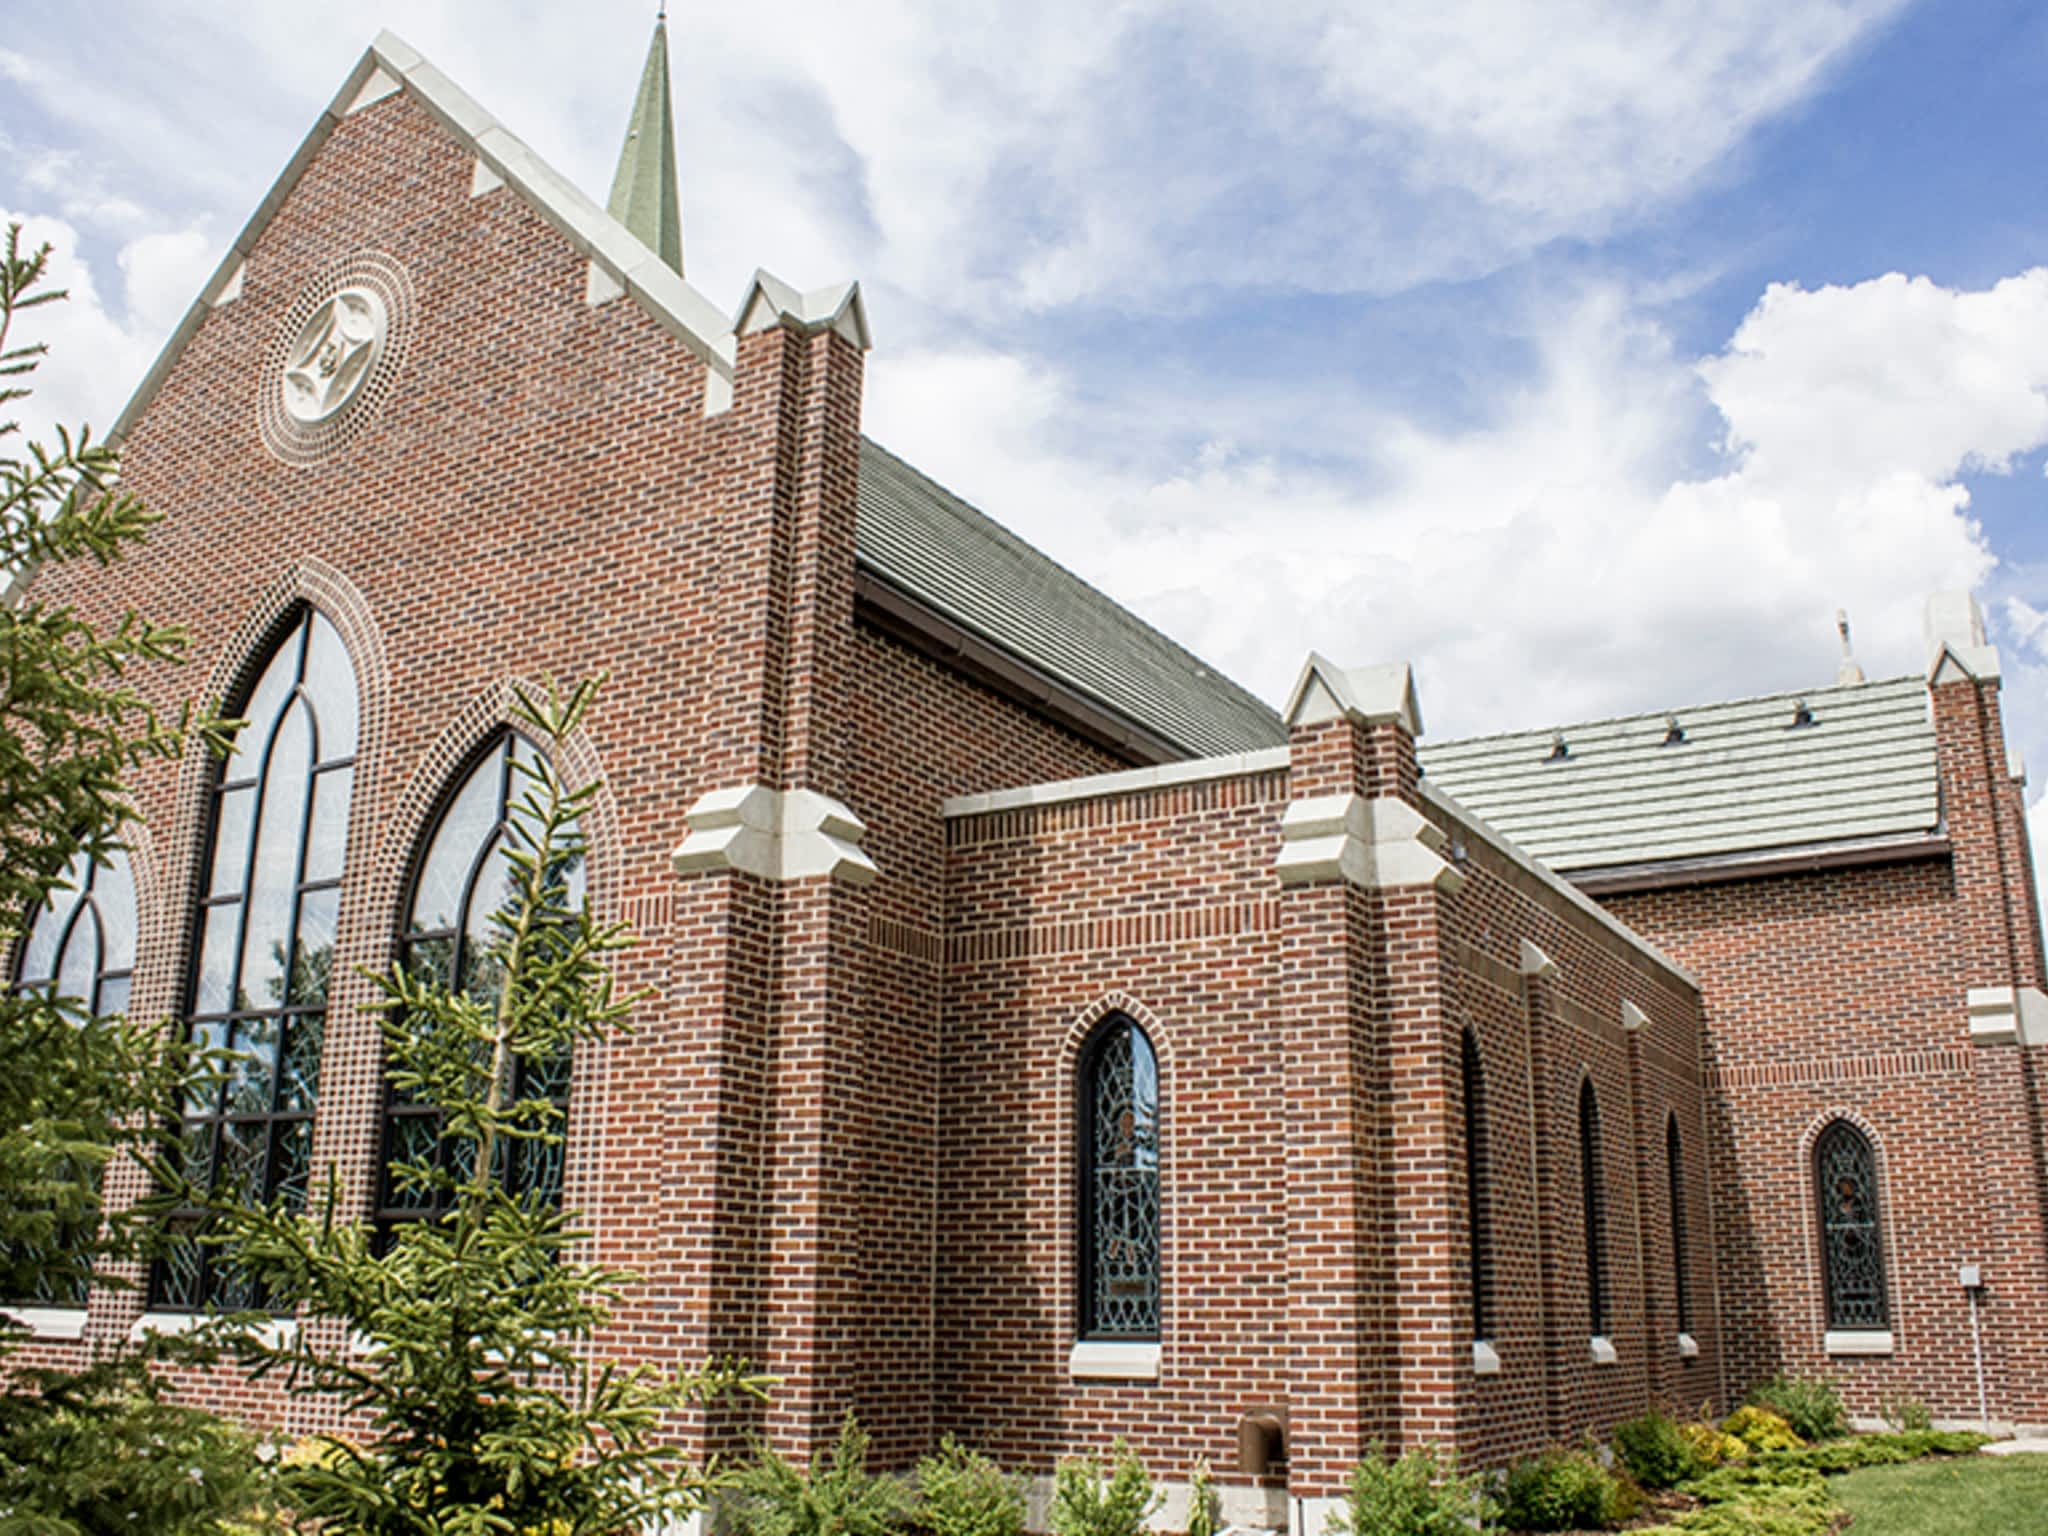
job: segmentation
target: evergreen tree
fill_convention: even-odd
[[[109,566],[143,538],[154,517],[115,484],[116,454],[85,431],[58,430],[55,446],[23,442],[18,423],[0,423],[0,568],[8,588],[0,609],[0,955],[9,967],[34,914],[116,850],[130,817],[126,778],[145,761],[179,757],[195,728],[219,746],[220,722],[161,718],[132,683],[137,670],[177,663],[187,644],[182,630],[129,614],[103,632],[65,603],[40,601],[30,582],[36,571],[83,561]],[[110,1210],[101,1198],[109,1168],[126,1157],[149,1163],[190,1072],[209,1069],[159,1023],[96,1015],[87,1001],[9,984],[0,991],[0,1301],[81,1302],[89,1285],[119,1286],[158,1230],[155,1203]],[[255,1497],[250,1442],[239,1431],[172,1401],[150,1367],[161,1358],[205,1358],[204,1339],[102,1344],[81,1369],[25,1368],[16,1358],[23,1331],[0,1319],[0,1536],[198,1536]],[[17,317],[65,297],[46,283],[49,247],[24,253],[19,226],[9,229],[0,268],[0,412],[24,399],[46,347],[17,341]]]
[[[340,1219],[332,1173],[318,1211],[219,1209],[216,1241],[275,1307],[341,1321],[342,1329],[248,1330],[239,1345],[260,1373],[281,1372],[295,1391],[333,1397],[361,1432],[329,1438],[322,1456],[282,1471],[281,1497],[324,1530],[364,1536],[453,1536],[490,1531],[605,1536],[698,1506],[705,1480],[662,1432],[674,1411],[759,1382],[729,1367],[672,1375],[593,1360],[592,1342],[632,1275],[578,1260],[574,1248],[588,1234],[535,1183],[506,1175],[534,1152],[561,1143],[561,1112],[548,1094],[519,1091],[583,1043],[600,1041],[627,1027],[633,999],[616,994],[605,958],[630,943],[620,926],[598,924],[570,880],[584,853],[580,826],[597,786],[564,787],[552,762],[591,704],[594,683],[518,697],[518,714],[544,749],[534,761],[513,760],[524,785],[508,810],[509,898],[493,916],[488,958],[467,990],[421,967],[393,966],[376,1002],[392,1091],[437,1109],[444,1148],[395,1164],[396,1183],[441,1213],[379,1234]]]

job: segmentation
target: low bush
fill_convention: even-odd
[[[1206,1459],[1198,1459],[1191,1470],[1189,1482],[1189,1505],[1186,1523],[1186,1536],[1215,1536],[1220,1526],[1220,1501],[1214,1486],[1211,1470]]]
[[[899,1478],[869,1472],[866,1466],[868,1437],[849,1413],[831,1452],[816,1455],[807,1468],[790,1462],[765,1445],[727,1479],[723,1512],[727,1529],[739,1536],[895,1536],[908,1521],[913,1509],[912,1489]]]
[[[1615,1452],[1634,1480],[1646,1489],[1665,1490],[1709,1469],[1681,1424],[1659,1408],[1645,1414],[1617,1425],[1612,1436]]]
[[[1501,1485],[1500,1510],[1503,1523],[1513,1529],[1532,1532],[1563,1531],[1599,1527],[1630,1517],[1641,1504],[1641,1492],[1608,1470],[1594,1455],[1584,1450],[1556,1449],[1511,1465]]]
[[[1923,1430],[1897,1433],[1853,1436],[1770,1459],[1788,1462],[1829,1476],[1868,1467],[1903,1463],[1934,1456],[1970,1455],[1988,1441],[1986,1436],[1971,1433]]]
[[[1141,1536],[1146,1520],[1162,1502],[1137,1454],[1119,1437],[1112,1448],[1112,1464],[1107,1471],[1093,1459],[1070,1458],[1057,1464],[1049,1523],[1054,1536]]]
[[[1711,1470],[1725,1464],[1743,1462],[1749,1458],[1749,1447],[1741,1440],[1724,1432],[1717,1423],[1705,1419],[1680,1425],[1680,1430],[1702,1471]]]
[[[1892,1432],[1930,1431],[1932,1427],[1931,1414],[1924,1402],[1910,1395],[1884,1399],[1880,1405],[1881,1418]]]
[[[1701,1499],[1701,1507],[1637,1536],[1829,1536],[1839,1513],[1821,1474],[1797,1465],[1779,1464],[1723,1468],[1690,1482],[1686,1491]]]
[[[1767,1409],[1784,1419],[1801,1439],[1810,1442],[1839,1438],[1849,1432],[1848,1416],[1837,1385],[1829,1378],[1803,1378],[1780,1373],[1753,1387],[1744,1403]]]
[[[1795,1450],[1803,1448],[1805,1442],[1782,1416],[1763,1406],[1749,1405],[1738,1409],[1722,1422],[1721,1428],[1724,1433],[1744,1443],[1752,1453]]]
[[[1484,1492],[1482,1478],[1458,1476],[1453,1455],[1439,1458],[1433,1448],[1414,1449],[1389,1462],[1377,1449],[1353,1470],[1344,1502],[1327,1518],[1326,1531],[1344,1536],[1473,1536],[1473,1532],[1490,1530],[1493,1507]]]
[[[918,1523],[933,1536],[1022,1536],[1026,1512],[1023,1478],[1003,1473],[994,1462],[960,1445],[952,1436],[946,1436],[936,1454],[923,1458],[917,1466]]]

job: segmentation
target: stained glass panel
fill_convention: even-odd
[[[351,794],[358,708],[353,672],[337,635],[325,618],[306,610],[278,645],[239,712],[246,720],[216,787],[207,899],[190,992],[191,1037],[205,1044],[224,1040],[243,1057],[230,1069],[224,1094],[196,1086],[187,1111],[187,1173],[198,1182],[237,1191],[246,1199],[301,1198],[309,1171],[324,1016]],[[245,1281],[218,1269],[213,1254],[180,1245],[152,1274],[151,1304],[204,1307],[252,1299]]]
[[[1821,1209],[1828,1323],[1829,1329],[1881,1331],[1888,1327],[1875,1162],[1870,1142],[1850,1123],[1838,1120],[1824,1131],[1815,1148],[1816,1175]]]
[[[1088,1054],[1083,1089],[1087,1117],[1084,1203],[1084,1331],[1091,1337],[1149,1338],[1158,1335],[1161,1244],[1159,1105],[1156,1060],[1144,1034],[1131,1020],[1118,1016],[1109,1021]]]

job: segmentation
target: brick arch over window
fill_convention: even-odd
[[[1828,1332],[1884,1332],[1890,1330],[1889,1268],[1886,1252],[1886,1205],[1877,1138],[1860,1117],[1839,1113],[1826,1118],[1809,1132],[1805,1161],[1809,1171],[1819,1245],[1819,1277],[1824,1320]]]

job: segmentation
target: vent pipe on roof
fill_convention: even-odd
[[[1571,755],[1568,745],[1562,733],[1553,733],[1549,755],[1544,760],[1548,763],[1567,761]]]
[[[1838,667],[1836,681],[1838,686],[1860,685],[1866,681],[1866,676],[1852,654],[1849,621],[1846,610],[1838,609],[1836,616],[1836,625],[1840,639],[1842,654]]]
[[[1683,727],[1676,714],[1668,714],[1665,718],[1666,732],[1661,744],[1666,746],[1683,744],[1687,738]]]

